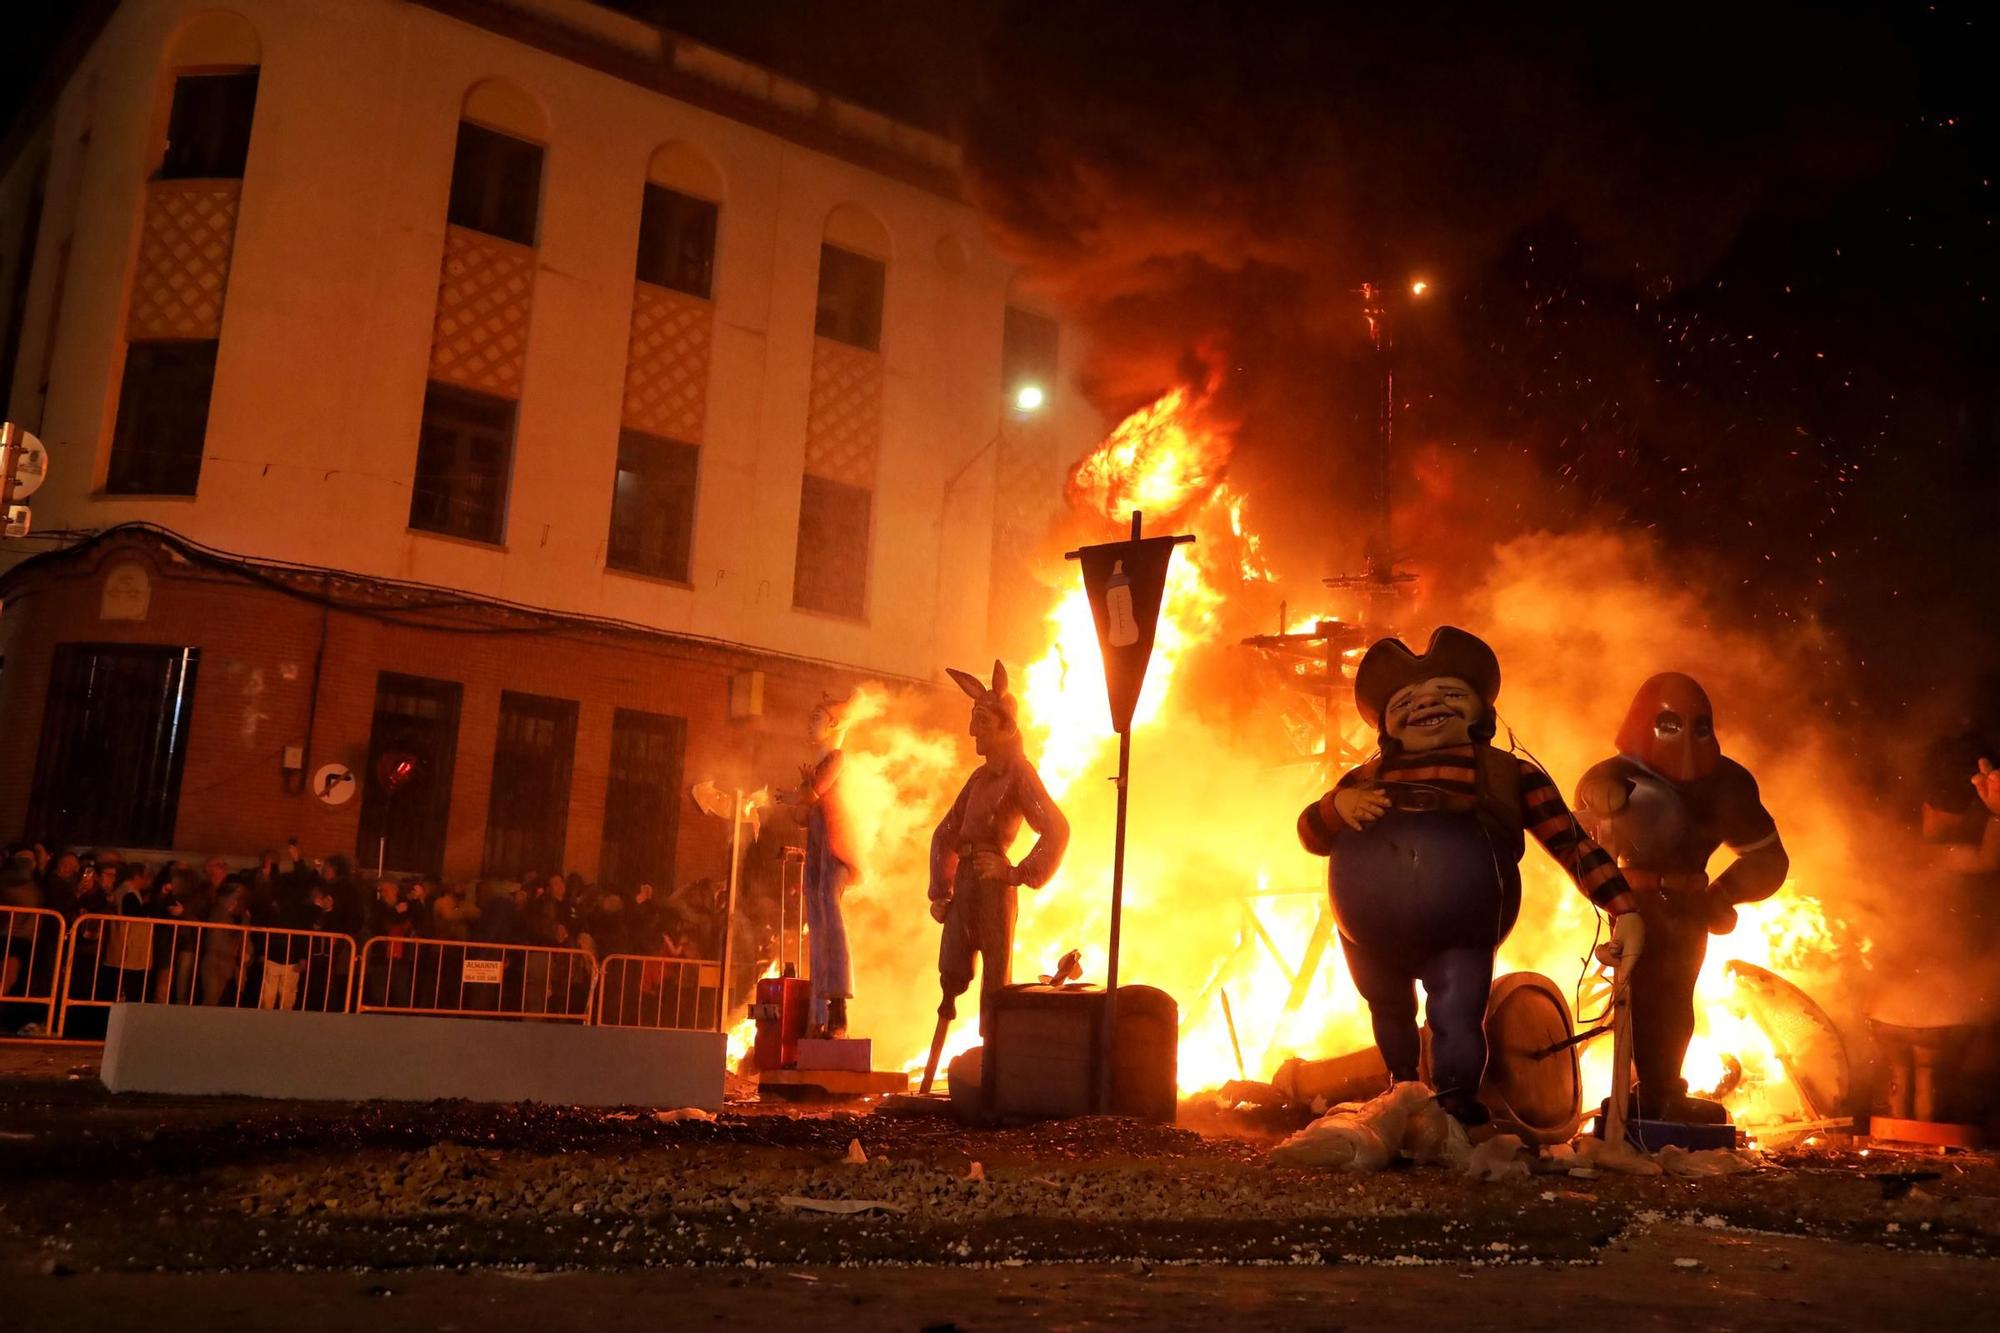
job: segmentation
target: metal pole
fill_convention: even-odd
[[[727,1032],[728,999],[730,991],[733,944],[733,925],[737,899],[740,858],[740,837],[743,797],[740,788],[732,792],[730,864],[721,954],[721,996],[718,1003],[717,1031]]]
[[[1120,732],[1119,763],[1116,781],[1116,805],[1112,896],[1103,1022],[1099,1044],[1098,1107],[1099,1113],[1108,1113],[1112,1106],[1112,1073],[1118,987],[1130,755],[1130,727]],[[1136,510],[1132,513],[1130,537],[1135,543],[1141,539],[1142,514]]]
[[[1115,840],[1107,981],[1107,992],[1115,992],[1118,984],[1120,948],[1130,752],[1130,733],[1120,733],[1119,769],[1117,778]]]
[[[1112,846],[1112,944],[1109,961],[1104,966],[1104,1033],[1098,1042],[1098,1112],[1107,1114],[1112,1108],[1112,1048],[1118,1034],[1118,930],[1124,919],[1124,810],[1126,806],[1126,781],[1132,772],[1132,732],[1118,732],[1118,823]]]
[[[1629,1003],[1629,983],[1622,966],[1614,973],[1614,985],[1612,1082],[1605,1115],[1604,1142],[1607,1148],[1626,1149],[1633,1044]]]
[[[1130,756],[1130,733],[1120,732],[1119,765],[1116,781],[1116,809],[1112,896],[1103,1026],[1100,1044],[1099,1085],[1099,1111],[1108,1114],[1112,1104],[1112,1055],[1115,1043],[1127,814],[1128,783]]]

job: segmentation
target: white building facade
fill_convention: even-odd
[[[186,772],[300,744],[365,766],[371,751],[358,710],[339,741],[305,737],[324,702],[321,667],[306,698],[263,703],[251,744],[201,758],[205,722],[248,727],[238,702],[210,704],[202,692],[224,658],[293,684],[312,645],[199,642],[199,600],[134,621],[103,617],[106,555],[77,556],[87,535],[142,524],[303,587],[314,577],[388,589],[420,662],[367,659],[365,667],[457,679],[463,634],[426,637],[411,616],[464,612],[443,594],[627,636],[677,660],[708,653],[731,677],[792,662],[799,699],[823,682],[872,676],[923,680],[987,654],[996,529],[1031,527],[1058,499],[1058,457],[1088,443],[1092,422],[1063,369],[1077,350],[1024,301],[959,192],[953,144],[579,0],[128,0],[116,6],[51,103],[0,160],[0,300],[6,300],[7,413],[48,446],[51,476],[32,504],[39,541],[7,543],[0,578],[0,732],[7,732],[0,833],[187,846],[245,837],[228,818],[134,829],[64,813],[50,696],[63,694],[63,643],[201,649]],[[460,806],[479,727],[461,726],[453,761],[461,778],[419,869],[518,871]],[[746,717],[578,686],[576,710],[645,706],[685,721],[689,751],[726,748]],[[589,818],[554,836],[567,864],[591,864]],[[1032,422],[1009,413],[1010,395],[1032,381],[1049,399]],[[170,580],[187,559],[157,550],[136,557]],[[595,771],[577,748],[570,790]],[[245,790],[236,805],[272,814]]]

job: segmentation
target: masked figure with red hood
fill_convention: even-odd
[[[1644,954],[1631,971],[1631,1007],[1639,1116],[1696,1123],[1724,1123],[1727,1113],[1715,1103],[1689,1097],[1679,1070],[1694,1030],[1694,992],[1710,933],[1727,934],[1736,924],[1736,904],[1766,899],[1783,884],[1789,859],[1751,773],[1719,751],[1712,706],[1703,688],[1690,676],[1672,672],[1655,675],[1641,686],[1616,737],[1619,754],[1591,768],[1576,787],[1576,812],[1587,830],[1619,861],[1646,925]],[[1712,854],[1726,843],[1737,859],[1711,883],[1706,872]]]
[[[1431,1034],[1431,1077],[1439,1104],[1464,1126],[1478,1126],[1491,1118],[1476,1096],[1488,1061],[1484,1026],[1496,950],[1514,926],[1521,900],[1519,865],[1530,832],[1592,901],[1614,913],[1613,949],[1625,960],[1638,957],[1643,930],[1614,860],[1584,835],[1549,776],[1533,763],[1493,745],[1501,669],[1489,645],[1461,629],[1438,628],[1421,657],[1397,639],[1379,640],[1364,655],[1354,680],[1357,709],[1380,733],[1380,754],[1349,773],[1298,817],[1298,834],[1307,851],[1329,856],[1332,903],[1350,973],[1369,1007],[1376,1043],[1395,1082],[1415,1081],[1421,1054],[1415,985],[1422,982]]]

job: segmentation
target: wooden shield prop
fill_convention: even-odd
[[[1736,992],[1730,998],[1731,1007],[1747,1014],[1767,1035],[1783,1069],[1799,1091],[1809,1118],[1836,1116],[1847,1105],[1852,1086],[1851,1064],[1840,1033],[1826,1013],[1798,987],[1771,971],[1741,960],[1731,960],[1724,969]]]
[[[1499,1128],[1535,1145],[1568,1142],[1577,1134],[1582,1109],[1578,1047],[1573,1046],[1547,1054],[1541,1054],[1574,1034],[1568,1003],[1557,984],[1538,974],[1520,971],[1498,978],[1491,991],[1485,1025],[1489,1051],[1488,1067],[1479,1093]]]

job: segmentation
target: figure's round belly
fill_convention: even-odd
[[[1365,948],[1414,960],[1454,947],[1497,947],[1513,926],[1520,904],[1519,869],[1496,850],[1476,814],[1392,811],[1360,831],[1342,828],[1336,837],[1330,861],[1332,906],[1341,932]]]

